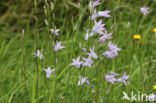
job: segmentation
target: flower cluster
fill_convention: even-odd
[[[80,61],[80,56],[76,58],[78,59],[72,59],[73,62],[69,65],[74,66],[77,68],[81,68],[80,67],[82,63],[82,66],[88,66],[90,69],[93,63],[92,58],[97,59],[98,57],[96,53],[94,51],[94,46],[92,50],[92,48],[90,48],[90,52],[85,54],[89,55],[88,56],[88,58],[83,57],[81,58],[85,61]]]
[[[122,50],[116,46],[118,45],[112,43],[111,40],[108,45],[108,50],[102,54],[108,58],[115,58],[113,57],[118,56],[118,51]]]
[[[116,73],[110,73],[105,75],[105,79],[109,82],[113,84],[116,82],[121,82],[125,84],[123,85],[127,85],[128,82],[127,81],[129,77],[130,76],[125,73],[127,72],[124,72],[123,76],[120,78],[116,79],[115,77],[120,75]]]

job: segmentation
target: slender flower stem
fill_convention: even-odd
[[[39,67],[38,58],[36,58],[36,71],[37,75],[36,82],[36,95],[38,99],[38,94],[39,82],[38,77],[39,79]],[[35,26],[37,26],[38,22],[38,17],[37,16],[38,12],[37,8],[38,10],[37,6],[37,2],[38,1],[34,0],[35,12],[34,11],[35,17]],[[37,51],[38,37],[37,38],[38,33],[36,30],[34,34],[35,36],[35,51]]]
[[[27,87],[26,80],[27,82],[26,74],[25,61],[25,51],[24,38],[24,29],[22,29],[21,37],[22,51],[23,59],[22,57],[23,61],[22,60],[23,64],[23,74],[25,81],[25,88],[27,92]]]

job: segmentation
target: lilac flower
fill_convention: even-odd
[[[59,36],[59,33],[57,33],[61,30],[59,29],[50,29],[50,32],[56,35],[57,36]]]
[[[54,51],[57,51],[62,49],[66,47],[65,46],[61,46],[61,42],[56,41],[57,43],[55,46]]]
[[[105,75],[105,79],[109,82],[111,82],[113,85],[115,81],[116,81],[118,80],[114,77],[120,75],[116,73],[110,73]]]
[[[111,40],[108,45],[108,47],[110,51],[120,51],[121,49],[117,47],[117,45],[112,43]]]
[[[98,17],[96,10],[95,8],[94,11],[91,17],[88,18],[91,20],[96,20],[94,19]]]
[[[97,13],[95,8],[93,14],[90,19],[93,20],[95,20],[95,18],[100,17],[104,17],[108,18],[112,16],[109,15],[110,11],[111,10],[100,11]]]
[[[87,57],[89,58],[87,59],[83,57],[81,58],[86,62],[83,62],[83,66],[88,66],[90,69],[92,64],[93,64],[93,60],[92,62],[91,57]]]
[[[85,53],[89,55],[89,57],[93,57],[95,59],[99,58],[98,57],[94,51],[94,46],[92,50],[90,47],[90,53]]]
[[[151,94],[147,97],[149,101],[156,101],[156,95],[153,93]]]
[[[108,45],[108,50],[102,54],[108,58],[115,58],[113,57],[118,56],[118,51],[122,50],[121,49],[117,47],[118,46],[114,44],[110,41]]]
[[[72,63],[69,65],[73,65],[77,68],[80,68],[80,65],[84,62],[80,61],[80,56],[76,59],[72,59],[73,63]]]
[[[48,69],[44,69],[43,67],[43,69],[46,73],[46,78],[50,78],[52,73],[57,69],[53,68],[55,69],[51,69],[49,66]]]
[[[112,36],[111,38],[112,33],[109,33],[105,32],[102,36],[101,38],[100,36],[99,42],[100,44],[104,44],[105,41],[112,38]]]
[[[89,85],[90,84],[88,80],[87,79],[89,78],[85,77],[84,78],[81,76],[79,76],[78,86],[83,85],[85,82]]]
[[[35,58],[36,57],[39,57],[41,59],[44,57],[42,53],[41,53],[39,49],[38,48],[37,53],[34,53]]]
[[[104,29],[105,31],[105,26],[104,28],[105,24],[102,24],[102,20],[102,19],[97,22],[95,21],[97,20],[94,21],[95,23],[93,27],[92,31],[95,35],[95,33],[102,34],[103,34]],[[93,34],[92,33],[92,35],[93,35]]]
[[[149,11],[149,7],[145,7],[145,6],[142,8],[140,8],[141,13],[145,16],[147,16],[145,15],[149,13],[148,9]]]
[[[112,17],[107,13],[110,13],[110,10],[106,10],[104,11],[100,11],[97,13],[98,17],[105,17],[107,18]]]
[[[129,77],[130,76],[125,73],[127,72],[124,72],[123,76],[116,81],[121,82],[123,82],[126,86],[127,84],[127,80]]]
[[[91,0],[90,0],[89,5],[90,12],[91,11],[95,9],[93,8],[101,4],[100,0],[95,1],[95,2]]]

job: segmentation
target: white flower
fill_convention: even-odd
[[[46,73],[46,78],[50,78],[52,73],[57,69],[53,68],[55,69],[51,69],[49,66],[48,69],[44,69],[43,67],[43,69]]]

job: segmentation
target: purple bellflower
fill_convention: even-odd
[[[76,58],[78,59],[72,59],[73,63],[69,64],[72,66],[75,66],[76,68],[80,68],[80,67],[83,62],[81,60],[80,62],[80,57],[80,56]]]
[[[145,16],[149,13],[149,7],[145,7],[145,6],[141,8],[140,9],[141,13]]]
[[[94,52],[94,48],[95,48],[94,46],[92,50],[90,47],[90,53],[85,53],[89,55],[89,57],[93,57],[95,59],[99,58],[98,57],[96,53]]]
[[[51,69],[49,66],[48,69],[44,69],[43,67],[43,69],[46,73],[46,78],[50,78],[52,73],[57,69],[53,68],[55,69]]]
[[[115,58],[113,57],[118,56],[118,51],[122,50],[116,46],[118,45],[112,43],[111,40],[108,45],[108,50],[102,54],[108,58]]]
[[[127,80],[129,77],[130,76],[125,73],[127,72],[124,72],[123,76],[116,81],[121,82],[123,82],[126,86],[127,84]]]
[[[82,58],[84,61],[82,65],[85,66],[89,66],[87,67],[91,68],[92,63],[93,65],[93,60],[92,62],[91,57],[88,56],[88,59],[87,59],[83,57]]]
[[[41,53],[39,49],[38,48],[37,53],[34,53],[35,58],[36,57],[39,57],[41,59],[44,57],[42,53]]]
[[[85,77],[79,76],[78,86],[80,86],[84,84],[85,83],[87,83],[89,85],[90,84],[87,77]]]
[[[59,36],[59,33],[57,33],[61,30],[59,29],[50,29],[50,32],[56,35],[57,36]]]
[[[115,80],[116,81],[118,80],[114,77],[120,75],[116,73],[108,73],[110,74],[106,74],[105,77],[106,80],[111,83],[114,84]]]
[[[57,51],[62,49],[66,47],[65,46],[61,46],[61,42],[56,41],[57,43],[55,46],[54,51]]]

